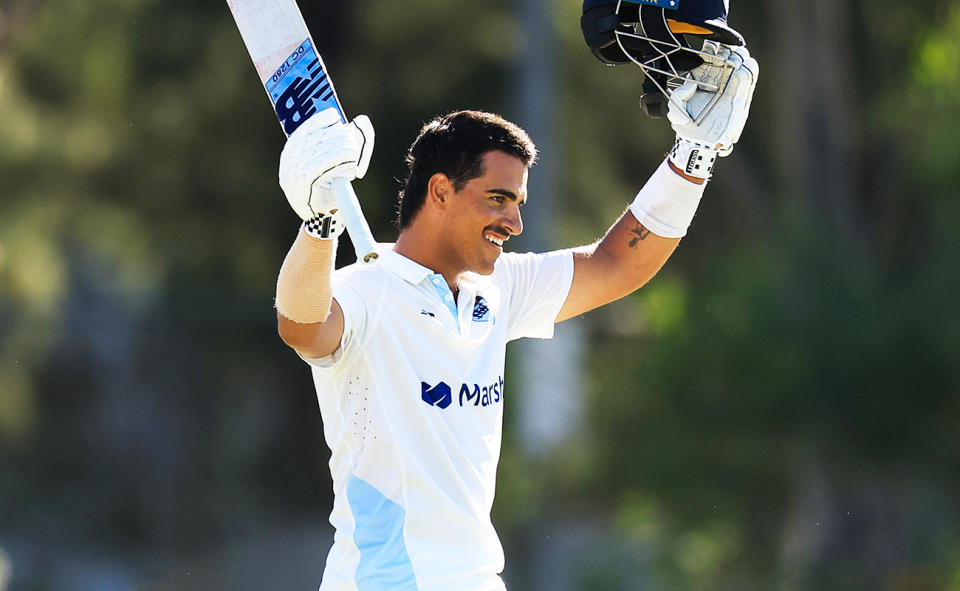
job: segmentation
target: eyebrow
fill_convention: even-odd
[[[514,192],[504,189],[490,189],[485,192],[492,195],[500,195],[505,197],[513,201],[518,201],[518,196]],[[525,198],[524,200],[520,202],[521,205],[525,204],[526,200]]]

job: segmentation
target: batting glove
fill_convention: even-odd
[[[308,222],[306,229],[327,227],[326,237],[333,237],[343,231],[343,225],[336,216],[337,206],[330,187],[333,178],[344,178],[351,180],[363,177],[368,167],[374,144],[374,130],[368,117],[360,114],[347,124],[342,123],[338,112],[332,107],[314,115],[295,130],[287,140],[280,157],[279,182],[293,210],[304,220]],[[332,216],[331,223],[325,222]]]
[[[703,48],[704,63],[690,71],[687,81],[671,93],[669,99],[668,118],[678,137],[709,150],[715,150],[720,157],[729,155],[742,133],[749,111],[759,71],[758,63],[744,46],[732,47],[705,40]]]

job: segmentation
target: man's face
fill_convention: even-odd
[[[503,250],[502,245],[511,236],[520,234],[523,228],[520,207],[526,202],[528,170],[520,159],[501,151],[495,150],[486,153],[483,157],[485,172],[482,176],[471,180],[451,198],[447,225],[450,253],[463,269],[482,274],[492,274],[495,261]]]

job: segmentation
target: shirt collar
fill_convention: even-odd
[[[418,284],[434,272],[432,270],[392,250],[394,244],[380,244],[379,260],[375,264],[384,265],[389,270],[411,284]]]
[[[418,284],[434,273],[434,271],[392,250],[394,243],[388,244],[379,244],[379,259],[375,264],[383,265],[389,270],[411,284]],[[467,271],[461,277],[461,285],[468,281],[475,289],[482,289],[491,285],[491,278]]]

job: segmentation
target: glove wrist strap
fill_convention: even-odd
[[[309,235],[316,238],[325,239],[330,239],[338,237],[344,231],[345,227],[341,216],[336,211],[332,213],[321,213],[314,217],[303,222],[303,229]]]
[[[669,161],[690,176],[706,179],[711,177],[714,164],[719,153],[707,146],[678,137],[669,154]]]

